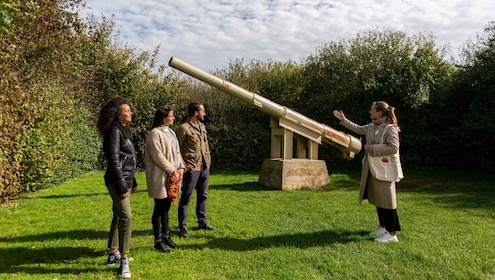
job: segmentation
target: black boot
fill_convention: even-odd
[[[155,242],[154,249],[162,253],[169,253],[171,252],[163,242],[163,241],[159,239],[160,240],[155,240]]]
[[[188,238],[189,236],[187,226],[183,225],[181,225],[180,227],[179,225],[180,233],[180,237],[184,238]]]
[[[176,247],[177,249],[177,245],[172,241],[170,234],[170,231],[166,231],[163,235],[162,239],[164,243],[170,247],[175,249]]]

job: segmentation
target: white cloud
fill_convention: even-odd
[[[293,60],[298,62],[313,53],[316,48],[327,42],[354,38],[356,34],[373,28],[384,30],[392,29],[405,31],[412,35],[419,33],[435,35],[438,46],[451,45],[454,56],[461,45],[483,33],[483,28],[492,20],[495,13],[495,5],[492,0],[442,0],[438,1],[422,0],[255,0],[184,0],[180,1],[142,0],[137,1],[123,0],[87,0],[88,11],[98,17],[102,15],[109,17],[114,16],[116,30],[120,31],[122,39],[138,50],[149,51],[160,45],[160,62],[165,64],[172,55],[207,71],[227,66],[229,62],[239,58],[247,61],[254,59],[284,61]]]

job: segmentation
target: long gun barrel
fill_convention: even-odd
[[[360,152],[362,145],[360,140],[350,135],[334,129],[328,126],[318,122],[286,107],[278,104],[257,94],[244,89],[225,80],[219,78],[187,63],[175,57],[171,57],[169,61],[170,66],[202,81],[234,97],[239,99],[279,120],[280,126],[293,131],[318,143],[324,142],[337,148],[343,152],[343,157],[347,159],[353,159],[354,155]]]

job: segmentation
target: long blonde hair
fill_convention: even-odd
[[[380,111],[382,115],[382,117],[385,116],[387,117],[387,122],[394,125],[394,126],[397,130],[399,133],[401,131],[399,125],[398,127],[398,122],[397,118],[395,114],[395,108],[391,106],[389,106],[386,102],[382,101],[377,101],[372,103],[375,110]]]

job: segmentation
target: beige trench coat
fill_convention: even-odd
[[[366,153],[362,161],[362,167],[360,185],[359,204],[361,204],[363,199],[368,199],[369,203],[381,208],[390,209],[397,209],[396,192],[396,187],[395,182],[388,182],[375,179],[372,175],[371,175]],[[346,119],[345,119],[340,122],[340,124],[359,135],[365,135],[366,144],[378,144],[380,140],[381,136],[388,124],[384,123],[379,125],[375,125],[372,123],[362,126],[354,123]],[[371,154],[375,156],[396,154],[399,155],[399,147],[400,143],[397,129],[391,126],[383,137],[385,146],[373,146]]]
[[[156,128],[152,129],[146,140],[145,157],[145,170],[148,194],[151,197],[160,199],[167,198],[166,181],[168,176],[178,169],[185,168],[184,162],[180,153],[180,147],[177,145],[177,154],[174,154],[171,141],[161,126]],[[175,162],[177,158],[180,163],[179,168],[175,168]],[[169,130],[175,137],[175,133],[170,129]]]

